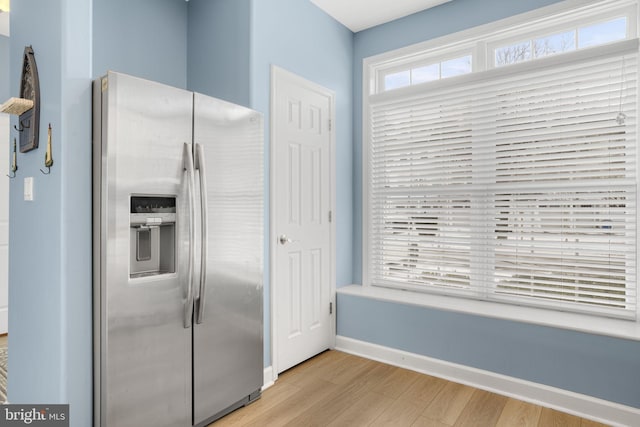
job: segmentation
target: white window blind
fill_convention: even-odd
[[[369,104],[368,201],[368,281],[372,285],[429,291],[626,318],[636,318],[636,181],[637,39],[603,47],[461,77],[457,82],[439,82],[371,96]]]

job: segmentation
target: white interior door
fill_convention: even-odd
[[[333,346],[335,340],[334,309],[335,280],[334,267],[334,228],[332,223],[333,195],[333,133],[331,124],[334,107],[334,96],[332,92],[274,66],[272,72],[272,148],[271,167],[272,185],[271,204],[272,226],[272,291],[274,331],[274,368],[279,373]]]
[[[6,155],[0,156],[0,258],[0,334],[4,334],[8,332],[8,272],[9,206],[9,179],[5,176],[9,174],[10,153],[9,148],[13,146],[9,144],[10,134],[9,125],[10,119],[9,115],[0,113],[0,146]]]

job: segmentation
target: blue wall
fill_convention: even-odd
[[[188,78],[187,86],[191,90],[246,106],[250,105],[250,17],[251,0],[190,0],[188,10],[188,44],[187,67]]]
[[[32,45],[36,55],[41,87],[40,149],[18,155],[18,178],[10,182],[9,336],[10,343],[8,396],[12,403],[71,403],[71,427],[84,427],[92,424],[92,348],[91,201],[91,80],[110,68],[186,88],[186,28],[187,6],[183,0],[138,0],[134,2],[103,0],[50,0],[20,0],[12,3],[10,50],[10,95],[17,97],[24,45]],[[47,131],[50,122],[53,129],[53,165],[50,175],[41,175]],[[34,177],[35,201],[22,201],[23,179],[28,176]]]
[[[6,101],[10,96],[9,74],[10,70],[9,65],[9,38],[5,36],[0,35],[0,103]]]
[[[90,51],[91,29],[91,5],[82,0],[62,0],[46,2],[35,0],[25,0],[12,3],[10,51],[11,56],[10,85],[11,95],[18,96],[23,50],[25,45],[33,45],[40,78],[41,98],[40,148],[19,156],[18,177],[10,182],[10,220],[9,319],[10,344],[8,396],[12,403],[70,403],[73,413],[72,426],[90,425],[91,419],[91,380],[92,372],[91,349],[91,192]],[[54,164],[50,175],[41,175],[49,122],[53,129],[52,136]],[[28,176],[34,177],[34,202],[22,201],[23,179]]]
[[[11,402],[36,402],[63,403],[63,335],[61,301],[63,297],[61,274],[62,258],[61,237],[61,177],[59,167],[54,167],[51,175],[44,177],[38,170],[42,166],[43,152],[42,148],[25,154],[18,154],[18,177],[10,181],[10,214],[9,303],[9,326],[11,353],[7,366],[11,374],[8,379],[8,391]],[[40,147],[46,142],[47,123],[51,123],[54,130],[53,142],[60,141],[61,121],[61,56],[60,28],[61,16],[60,2],[39,2],[35,0],[26,0],[12,4],[11,18],[12,36],[10,40],[11,65],[10,82],[11,96],[18,96],[24,45],[33,45],[40,77],[41,101]],[[34,202],[22,201],[23,179],[28,176],[34,177]],[[16,118],[12,116],[12,125],[17,124]],[[54,152],[54,161],[61,160]],[[12,130],[12,137],[17,137],[18,133]]]
[[[338,287],[352,283],[352,255],[353,251],[352,230],[353,223],[352,210],[352,179],[353,175],[352,138],[352,76],[353,34],[347,29],[308,1],[292,0],[253,0],[252,14],[253,30],[251,36],[251,107],[265,114],[265,129],[266,153],[270,152],[269,137],[270,133],[269,122],[271,64],[276,65],[334,91],[336,95],[336,191],[337,264],[336,269]],[[270,340],[269,283],[265,283],[265,366],[270,365]],[[270,260],[268,252],[269,239],[265,241],[266,278],[270,277],[268,267]],[[265,230],[269,229],[269,207],[267,202],[265,224]],[[268,154],[265,159],[266,178],[270,175]],[[265,183],[265,194],[269,194],[268,178]]]
[[[626,340],[522,323],[382,301],[348,295],[338,294],[338,335],[426,356],[580,393],[623,404],[640,408],[640,342]]]
[[[640,342],[593,335],[521,323],[485,318],[459,313],[454,313],[345,295],[338,295],[338,334],[347,337],[407,351],[582,393],[640,408]],[[476,26],[554,3],[557,0],[533,0],[515,2],[511,0],[456,0],[435,8],[356,34],[354,49],[354,283],[361,283],[362,259],[362,81],[362,60],[366,57]]]
[[[109,70],[121,72],[182,88],[187,87],[187,25],[188,3],[183,0],[93,0],[93,71],[94,77],[102,76]]]

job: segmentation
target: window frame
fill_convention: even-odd
[[[496,49],[502,47],[513,44],[550,36],[555,34],[574,29],[577,31],[581,28],[623,17],[627,17],[627,28],[626,41],[637,36],[637,19],[632,19],[635,13],[635,5],[626,4],[620,7],[616,7],[612,9],[600,7],[592,9],[597,9],[597,16],[593,16],[596,12],[595,10],[582,11],[577,13],[568,20],[565,13],[560,17],[555,16],[550,18],[550,22],[546,22],[542,19],[532,23],[530,28],[525,31],[521,29],[517,29],[506,31],[502,34],[487,38],[486,43],[486,50],[487,60],[486,69],[501,68],[505,66],[496,67],[494,61]],[[581,48],[576,47],[575,51],[588,49],[591,47]],[[610,43],[606,43],[598,46],[601,46]],[[613,2],[605,2],[609,4]]]
[[[472,72],[463,76],[420,83],[426,90],[429,84],[439,87],[458,84],[463,79],[476,79],[476,73],[481,71],[512,73],[528,69],[535,59],[516,64],[494,67],[495,48],[526,40],[540,38],[573,29],[577,31],[584,27],[624,16],[627,16],[627,41],[638,38],[638,0],[567,0],[562,2],[488,24],[363,59],[363,151],[363,174],[362,201],[363,205],[362,272],[363,288],[374,290],[379,287],[371,284],[369,252],[370,245],[369,236],[370,202],[369,198],[370,166],[370,101],[374,100],[401,97],[416,89],[412,85],[384,92],[384,76],[390,73],[443,61],[461,52],[472,52]],[[412,290],[407,286],[408,293],[395,288],[388,291],[409,294],[419,294],[422,300],[430,296],[435,300],[439,298],[456,300],[460,311],[476,313],[484,311],[477,306],[500,304],[510,308],[506,311],[512,313],[517,312],[519,308],[525,313],[560,313],[558,309],[530,307],[520,307],[516,305],[469,299],[452,296],[437,297],[429,292]],[[609,336],[608,332],[600,332],[596,325],[605,318],[590,314],[573,314],[585,322],[585,330],[592,330]],[[519,314],[513,316],[514,320],[539,323],[538,314],[523,316]],[[612,320],[616,322],[640,325],[640,296],[636,308],[636,320]],[[543,57],[552,61],[551,57],[561,57],[562,53]],[[640,251],[636,250],[636,265],[639,265]],[[640,333],[633,333],[631,338],[640,339]],[[572,53],[590,49],[577,47]],[[636,248],[640,242],[640,233],[636,239]],[[640,292],[640,284],[635,288]],[[560,322],[556,326],[564,327]]]
[[[430,40],[369,57],[363,60],[363,98],[384,92],[384,76],[393,73],[418,67],[422,64],[427,65],[470,54],[472,55],[472,73],[485,71],[495,67],[493,61],[495,48],[523,41],[527,39],[543,37],[567,30],[572,26],[579,28],[603,22],[623,16],[627,16],[627,40],[638,37],[637,0],[568,0],[491,23],[447,35]]]
[[[463,47],[448,49],[442,53],[423,58],[410,60],[392,64],[390,66],[379,69],[376,76],[376,92],[379,93],[385,92],[384,84],[386,76],[405,71],[411,71],[417,68],[442,63],[450,60],[457,59],[467,56],[471,56],[472,60],[471,65],[472,70],[470,74],[475,70],[474,65],[474,60],[475,56],[474,51],[470,46],[461,46]],[[432,81],[443,80],[441,76],[440,78]],[[412,86],[411,82],[408,86]]]

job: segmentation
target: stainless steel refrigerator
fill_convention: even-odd
[[[263,123],[261,113],[196,93],[118,73],[111,72],[94,82],[94,396],[95,425],[104,427],[145,426],[201,426],[259,397],[263,379]]]

